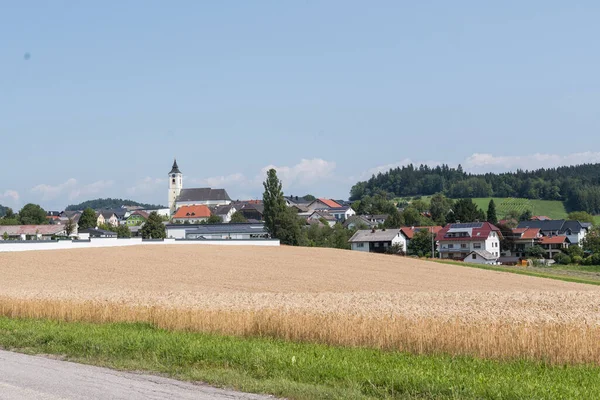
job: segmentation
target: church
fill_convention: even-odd
[[[210,207],[228,205],[232,202],[225,189],[195,188],[183,189],[183,175],[178,166],[176,158],[169,174],[169,182],[168,205],[172,216],[181,206],[194,206],[203,205]]]

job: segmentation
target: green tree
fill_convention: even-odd
[[[540,246],[539,245],[535,245],[530,247],[526,250],[526,256],[529,258],[539,259],[543,258],[545,254],[545,250]]]
[[[421,257],[431,257],[432,245],[435,239],[435,235],[427,229],[423,229],[416,232],[413,237],[410,241],[408,247],[408,255],[415,255]]]
[[[14,212],[11,207],[7,207],[5,210],[5,213],[3,217],[5,219],[17,219],[17,214],[16,216]]]
[[[117,233],[117,237],[120,238],[130,238],[132,235],[130,230],[128,226],[124,224],[117,227],[116,226],[115,232]]]
[[[532,216],[533,216],[531,211],[530,210],[526,210],[519,216],[519,220],[522,221],[527,221],[531,220]]]
[[[79,230],[87,229],[89,228],[93,228],[97,226],[97,220],[96,213],[93,209],[89,207],[85,209],[80,217],[78,222]]]
[[[421,217],[421,216],[417,209],[416,209],[411,206],[408,207],[403,210],[402,215],[403,220],[404,218],[404,223],[409,226],[416,226],[420,225]]]
[[[2,236],[5,241],[9,240],[9,236],[7,232],[4,232]]]
[[[222,217],[221,217],[217,215],[212,215],[207,219],[207,223],[210,224],[218,224],[223,223]]]
[[[231,223],[244,223],[248,222],[247,218],[239,211],[236,211],[232,216],[230,222]]]
[[[143,239],[162,239],[166,238],[166,229],[162,219],[155,210],[150,214],[144,225],[140,230]]]
[[[584,251],[591,253],[595,255],[600,255],[600,226],[596,226],[587,234],[582,243]]]
[[[386,228],[400,228],[405,223],[403,218],[400,212],[394,207],[386,220],[385,219],[384,226]]]
[[[29,203],[22,208],[19,213],[19,220],[22,225],[34,225],[47,224],[46,211],[40,206],[36,204]]]
[[[263,198],[264,210],[263,215],[265,222],[265,227],[272,237],[280,240],[282,244],[291,245],[300,245],[305,242],[301,225],[301,221],[294,210],[287,207],[283,196],[282,185],[278,177],[275,169],[270,169],[267,174],[267,178],[263,185],[265,190],[263,194]]]
[[[587,212],[583,211],[576,211],[568,214],[567,219],[570,220],[577,221],[581,222],[594,223],[594,216],[593,216]]]
[[[493,199],[492,198],[489,202],[488,206],[487,215],[487,222],[496,225],[498,224],[498,220],[496,212],[496,208],[495,203]]]
[[[452,200],[448,199],[443,194],[439,193],[431,197],[430,203],[430,211],[433,221],[437,224],[442,226],[446,225],[446,216],[452,208],[453,204]]]
[[[306,194],[308,195],[303,196],[304,200],[307,201],[312,201],[316,200],[316,197],[310,194]]]
[[[74,231],[76,227],[76,226],[72,218],[68,218],[68,219],[65,225],[65,231],[67,236],[70,236]]]
[[[455,202],[453,209],[453,214],[454,222],[469,223],[467,222],[486,221],[485,214],[470,198],[465,199],[461,199]]]

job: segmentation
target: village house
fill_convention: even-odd
[[[333,215],[326,211],[314,211],[308,216],[307,221],[326,221],[329,226],[332,227],[339,221]]]
[[[178,208],[172,219],[173,223],[181,223],[196,224],[207,221],[211,214],[210,209],[205,205],[191,205],[189,206],[182,206]]]
[[[378,224],[372,222],[363,215],[355,215],[350,217],[344,221],[343,226],[348,229],[366,229],[377,228]]]
[[[105,224],[108,225],[115,227],[119,225],[119,220],[118,218],[113,211],[107,210],[101,210],[96,212],[97,222],[97,226],[100,226]]]
[[[440,258],[463,260],[474,251],[487,251],[497,260],[500,256],[500,242],[502,236],[499,228],[487,222],[476,222],[472,223],[456,223],[447,225],[437,233],[436,239],[439,243],[438,250],[440,254]]]
[[[571,245],[572,244],[581,245],[582,242],[590,228],[592,224],[582,223],[578,221],[562,220],[538,220],[534,221],[523,221],[518,224],[517,228],[538,228],[543,236],[567,236]]]
[[[512,231],[512,248],[510,252],[512,256],[517,257],[526,257],[528,249],[536,245],[542,237],[540,229],[536,228],[513,228]]]
[[[557,236],[548,236],[542,237],[539,241],[540,246],[544,249],[545,253],[545,258],[549,259],[553,259],[556,255],[561,253],[564,250],[568,248],[571,243],[568,236],[562,235]]]
[[[406,251],[407,239],[401,229],[374,229],[370,230],[359,230],[348,240],[351,245],[351,250],[378,253],[385,253],[390,248],[395,245],[401,245],[404,252]]]
[[[141,226],[148,219],[149,215],[146,211],[137,210],[132,212],[131,212],[124,222],[124,224],[130,227],[133,226]]]
[[[200,224],[192,225],[166,224],[167,238],[195,240],[220,239],[227,240],[244,240],[253,239],[260,240],[269,239],[269,235],[263,223],[231,223],[227,224]]]
[[[57,237],[66,237],[67,235],[64,225],[56,224],[50,224],[46,225],[8,225],[0,226],[0,239],[8,238],[8,240],[51,240]]]
[[[211,214],[220,217],[223,223],[229,223],[231,220],[232,215],[237,211],[235,207],[231,204],[227,205],[224,205],[212,207],[210,208],[211,212]]]
[[[350,206],[341,206],[343,207],[333,208],[327,209],[327,212],[335,217],[336,221],[340,222],[341,223],[345,222],[347,219],[357,214],[356,213]]]
[[[465,262],[479,264],[484,264],[493,265],[498,264],[498,257],[491,253],[485,250],[474,250],[466,256],[463,260]]]
[[[242,215],[249,221],[259,221],[263,220],[264,204],[259,200],[251,200],[238,202],[233,203],[233,207],[237,209],[241,215]]]
[[[334,208],[341,208],[342,206],[336,202],[332,200],[323,198],[318,198],[313,201],[306,206],[309,211],[324,210],[326,210]]]

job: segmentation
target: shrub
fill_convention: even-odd
[[[583,257],[578,255],[576,255],[571,258],[571,261],[576,264],[582,264],[583,260]]]
[[[554,257],[554,261],[559,264],[566,265],[571,263],[571,256],[570,258],[567,254],[561,253],[560,253],[555,256]]]

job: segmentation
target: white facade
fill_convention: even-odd
[[[499,257],[501,252],[500,245],[500,239],[496,231],[492,231],[487,238],[468,237],[468,239],[446,240],[441,241],[439,248],[441,258],[464,258],[465,255],[473,251],[478,250],[488,251],[490,253],[494,256]]]
[[[471,252],[463,261],[468,263],[481,264],[493,265],[497,264],[497,258],[495,259],[488,259],[475,252]]]
[[[176,204],[176,209],[177,209],[183,206],[201,205],[205,205],[210,207],[214,206],[227,205],[231,204],[232,200],[227,200],[223,199],[225,200],[205,200],[183,201],[177,201]],[[180,189],[179,192],[181,191]]]
[[[358,243],[351,243],[351,250],[358,251],[369,252],[369,243],[367,242],[360,242]]]

